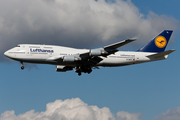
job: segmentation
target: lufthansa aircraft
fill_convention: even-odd
[[[167,45],[171,35],[173,31],[169,30],[165,30],[162,32],[153,39],[143,47],[136,51],[129,52],[125,51],[119,51],[116,49],[131,42],[137,39],[137,37],[125,40],[109,45],[105,46],[101,48],[93,49],[77,49],[68,47],[49,45],[24,44],[20,44],[13,48],[5,52],[4,55],[14,60],[20,61],[21,63],[21,69],[25,69],[24,68],[23,62],[34,63],[49,64],[56,65],[56,71],[60,72],[64,72],[69,71],[74,69],[78,74],[80,76],[82,72],[87,73],[89,73],[88,74],[92,72],[92,68],[105,67],[110,67],[121,66],[137,64],[147,62],[160,60],[167,59],[168,55],[169,54],[175,51],[176,50],[171,50],[165,51],[165,49]]]

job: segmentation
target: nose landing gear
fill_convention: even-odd
[[[19,62],[21,63],[21,69],[23,70],[24,69],[24,65],[23,62]]]

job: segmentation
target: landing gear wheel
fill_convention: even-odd
[[[88,75],[89,74],[93,71],[91,70],[92,71],[88,71]]]
[[[78,75],[81,76],[81,72],[79,72]]]
[[[20,62],[21,64],[21,69],[23,70],[24,69],[24,65],[22,61]]]
[[[24,68],[24,66],[21,66],[22,71]]]

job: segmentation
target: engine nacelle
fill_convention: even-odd
[[[64,56],[63,61],[64,62],[74,62],[75,61],[75,57],[73,56]]]
[[[90,51],[89,55],[92,56],[99,56],[104,55],[109,53],[107,52],[103,49],[93,49],[91,50]]]
[[[65,66],[57,65],[56,67],[56,71],[59,72],[64,72],[68,71],[73,70],[73,69],[74,68]]]
[[[74,55],[70,55],[68,56],[64,56],[63,61],[64,62],[70,62],[81,61],[81,58],[77,56],[78,57],[72,56]]]

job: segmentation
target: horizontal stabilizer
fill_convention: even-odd
[[[146,56],[146,57],[150,57],[153,58],[151,57],[156,58],[161,57],[169,54],[175,51],[174,49],[172,50],[170,50],[158,53],[151,55]]]

